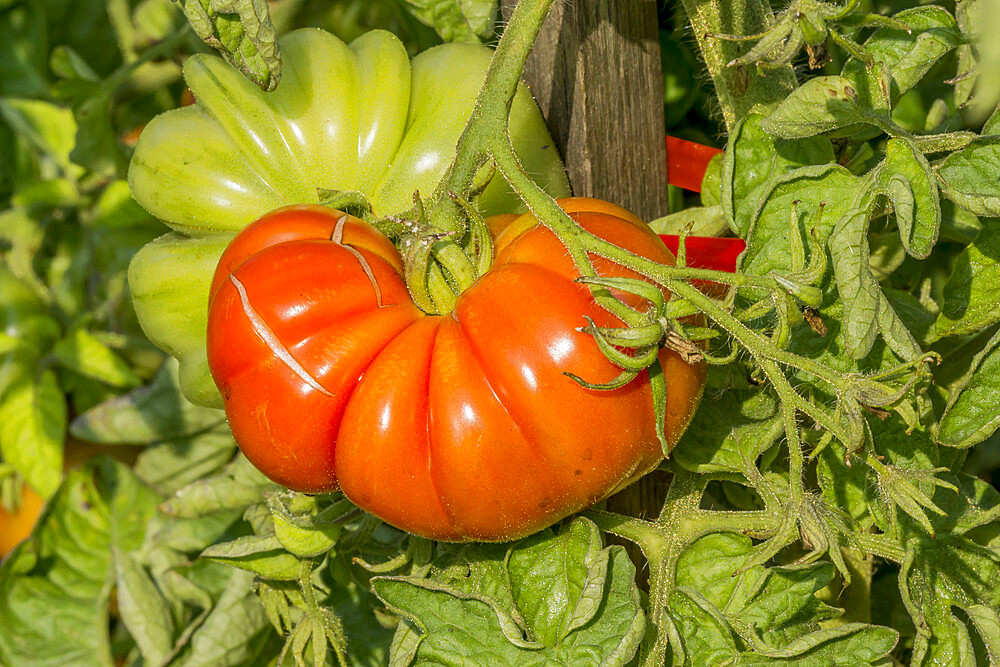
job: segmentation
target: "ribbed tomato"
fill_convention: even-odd
[[[645,373],[617,391],[585,390],[563,373],[570,372],[595,383],[611,381],[620,371],[602,355],[592,337],[577,330],[589,315],[601,326],[621,326],[619,321],[595,303],[559,240],[527,214],[509,224],[497,238],[494,266],[460,296],[452,313],[429,316],[414,306],[401,275],[401,258],[391,243],[364,222],[323,207],[300,205],[268,214],[239,234],[225,252],[213,280],[208,329],[208,361],[237,441],[248,458],[271,479],[304,493],[340,490],[358,506],[409,532],[441,540],[508,540],[532,533],[611,494],[655,467],[663,456],[655,430],[651,390]],[[674,258],[648,226],[616,206],[592,200],[561,200],[561,205],[586,229],[636,253],[670,264]],[[689,365],[666,349],[659,354],[668,384],[666,435],[671,444],[681,435],[700,397],[705,367]],[[615,264],[593,258],[601,275],[633,275]]]

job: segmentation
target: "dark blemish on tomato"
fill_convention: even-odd
[[[593,452],[592,448],[588,448],[583,451],[581,456],[582,460],[587,461],[591,460],[593,457]]]
[[[553,501],[552,497],[547,497],[545,498],[539,502],[538,506],[543,509],[550,505]]]
[[[221,392],[225,400],[229,400],[231,398],[232,390],[228,383],[222,383],[220,387]]]
[[[579,477],[580,476],[582,475],[582,470],[578,469],[574,470],[574,475]]]

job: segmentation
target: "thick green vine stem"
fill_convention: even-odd
[[[793,67],[787,63],[765,70],[751,71],[745,63],[738,62],[743,50],[739,42],[719,38],[724,33],[746,36],[767,31],[773,22],[770,3],[765,0],[682,0],[684,11],[690,21],[702,55],[715,87],[727,129],[731,131],[739,119],[755,108],[769,109],[775,106],[791,93],[797,83]]]
[[[427,260],[407,271],[407,282],[423,310],[430,313],[445,313],[451,310],[458,295],[489,267],[492,260],[492,245],[483,241],[482,224],[466,201],[482,188],[484,171],[492,176],[493,168],[490,150],[490,137],[496,135],[507,137],[509,111],[527,58],[553,0],[522,0],[515,9],[498,45],[471,117],[456,147],[456,157],[434,195],[427,211],[428,233],[425,238],[434,239],[434,234],[442,235],[426,246]]]

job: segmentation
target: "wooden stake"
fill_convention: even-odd
[[[555,3],[529,58],[524,75],[564,157],[574,194],[596,197],[621,205],[649,221],[668,213],[662,77],[658,33],[656,0],[574,0]],[[502,0],[504,16],[508,16],[517,0]]]

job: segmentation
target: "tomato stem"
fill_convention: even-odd
[[[469,228],[467,211],[459,201],[471,195],[481,170],[490,163],[493,136],[508,137],[509,114],[525,63],[544,20],[554,0],[521,0],[512,14],[495,52],[471,117],[456,146],[456,156],[433,196],[427,215],[432,231],[451,233],[449,237],[436,242],[431,249],[434,261],[413,271],[407,271],[407,282],[420,307],[429,313],[445,313],[451,310],[459,294],[477,279],[484,266],[488,268],[492,259],[492,250],[474,242],[469,244],[469,251],[477,256],[473,259],[468,256],[461,244]],[[452,278],[451,282],[444,278],[444,272]]]

